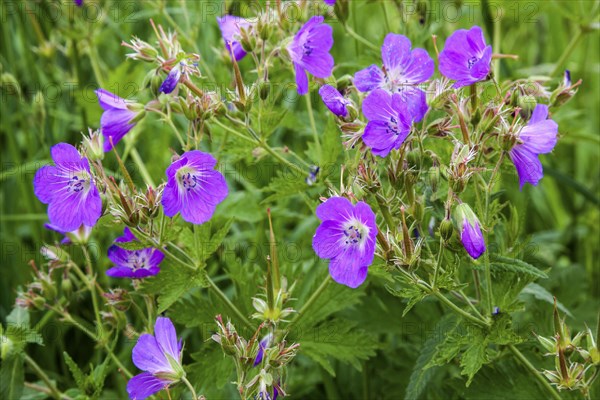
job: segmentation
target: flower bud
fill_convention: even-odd
[[[89,160],[102,160],[104,157],[104,138],[102,134],[98,131],[92,131],[90,128],[88,135],[84,135],[83,141],[83,145],[85,154]]]
[[[480,226],[480,222],[468,204],[462,203],[455,207],[455,218],[459,229],[461,241],[468,254],[474,259],[478,258],[485,252],[486,247],[483,235]]]
[[[440,180],[440,175],[441,175],[439,166],[431,166],[428,172],[428,177],[429,183],[433,193],[437,192],[438,187]]]
[[[454,226],[451,220],[446,218],[441,223],[439,229],[440,236],[445,240],[443,241],[447,241],[452,237],[454,230]]]
[[[73,285],[71,280],[68,278],[63,278],[61,282],[61,290],[64,295],[68,297],[71,294]]]

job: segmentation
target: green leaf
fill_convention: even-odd
[[[140,250],[146,248],[152,247],[152,246],[145,243],[143,241],[133,240],[134,241],[124,242],[114,242],[115,245],[123,249],[128,250]]]
[[[23,391],[25,378],[24,373],[23,362],[24,358],[23,354],[16,354],[16,355],[3,359],[0,368],[0,398],[5,399],[20,399]]]
[[[335,376],[335,372],[332,367],[329,359],[335,359],[341,362],[350,364],[358,370],[361,370],[361,362],[375,355],[375,350],[379,347],[375,337],[362,330],[356,328],[356,324],[350,321],[342,320],[337,319],[317,326],[303,334],[299,341],[300,345],[300,351],[317,362],[332,375]]]
[[[500,256],[498,255],[494,255],[490,257],[492,262],[491,266],[492,270],[505,271],[513,272],[531,276],[537,278],[547,279],[548,278],[547,274],[543,271],[528,263],[519,259]],[[483,266],[479,266],[479,268],[483,268]]]
[[[533,295],[536,299],[544,301],[551,304],[554,304],[554,296],[543,287],[537,284],[532,282],[525,287],[521,292],[521,295]],[[558,309],[559,309],[566,314],[571,317],[573,317],[573,315],[562,303],[557,300],[556,302]]]
[[[436,352],[436,348],[442,341],[444,337],[438,332],[443,332],[444,328],[449,324],[455,324],[455,318],[453,314],[448,314],[436,324],[433,330],[433,334],[431,334],[424,344],[413,368],[413,371],[410,377],[409,383],[406,389],[405,400],[418,400],[425,390],[432,377],[434,376],[436,367],[430,368],[425,367],[432,359]]]
[[[164,261],[161,265],[161,270],[158,275],[145,279],[140,288],[140,292],[147,294],[154,294],[158,295],[158,313],[161,313],[168,309],[171,305],[192,288],[200,286],[205,287],[209,287],[208,278],[204,268],[198,268],[194,269],[175,263],[168,261]]]
[[[84,374],[78,366],[65,350],[63,354],[64,359],[78,387],[81,391],[85,393],[87,384],[86,374]]]
[[[485,363],[489,362],[487,355],[488,339],[482,335],[475,335],[471,337],[471,343],[463,353],[460,364],[462,369],[460,374],[469,376],[466,385],[466,387],[470,385],[474,376],[481,368]]]
[[[191,355],[192,359],[196,361],[186,367],[188,378],[193,385],[200,390],[197,390],[208,398],[233,398],[234,393],[228,393],[228,389],[233,389],[235,385],[228,385],[233,379],[234,364],[232,358],[225,356],[219,345],[211,340],[202,345],[201,349]]]
[[[403,317],[419,302],[423,300],[429,294],[418,287],[408,283],[408,285],[398,289],[386,284],[386,289],[394,296],[403,298],[408,300],[408,303],[403,311],[402,316]]]
[[[305,180],[306,177],[299,174],[280,174],[278,176],[272,179],[268,186],[263,189],[264,192],[271,193],[260,204],[270,204],[278,200],[290,197],[298,194],[305,193],[308,187],[308,186]],[[308,177],[309,172],[307,169],[306,173]]]
[[[328,118],[327,126],[323,135],[321,146],[322,147],[321,164],[322,173],[332,172],[333,168],[339,168],[335,163],[337,160],[343,149],[341,138],[341,133],[334,119],[335,118]]]

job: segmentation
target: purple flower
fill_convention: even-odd
[[[314,16],[307,22],[302,27],[295,36],[292,42],[287,48],[295,68],[296,81],[298,94],[303,95],[308,92],[308,79],[306,71],[318,78],[326,78],[331,75],[334,64],[333,58],[329,52],[333,45],[332,27],[323,23],[325,17],[319,16]]]
[[[95,93],[104,112],[101,117],[100,125],[102,133],[105,137],[104,146],[104,151],[108,152],[133,128],[135,124],[129,122],[136,116],[136,113],[128,109],[126,101],[118,96],[103,89],[98,89]]]
[[[335,5],[336,1],[337,0],[324,0],[324,1],[327,5],[331,6]]]
[[[472,258],[477,259],[485,252],[486,248],[483,236],[478,222],[475,222],[473,226],[468,220],[464,220],[462,229],[461,234],[461,240],[465,249],[469,254]]]
[[[48,223],[43,225],[46,228],[55,231],[64,235],[64,236],[60,243],[65,244],[77,243],[79,244],[86,243],[90,235],[92,230],[92,226],[81,225],[78,229],[71,231],[65,231],[54,225]]]
[[[342,117],[346,117],[348,114],[347,105],[352,103],[344,97],[337,89],[332,86],[328,85],[324,85],[319,89],[319,93],[324,103],[328,108],[331,112],[338,116]]]
[[[483,235],[480,227],[480,223],[477,217],[467,203],[460,203],[456,209],[456,213],[460,234],[461,240],[466,251],[474,259],[478,258],[485,252],[486,247]]]
[[[179,63],[171,69],[166,79],[162,83],[158,91],[161,93],[169,94],[174,91],[182,75],[182,71],[183,63]]]
[[[229,15],[226,15],[221,18],[217,17],[217,21],[226,47],[229,53],[238,61],[244,58],[247,53],[244,50],[240,42],[241,38],[240,28],[248,29],[251,25],[251,23],[245,19],[241,17]]]
[[[399,149],[410,132],[411,126],[411,118],[407,106],[401,99],[401,95],[397,93],[391,94],[381,89],[377,89],[368,95],[363,102],[362,109],[365,116],[368,120],[362,139],[365,144],[370,147],[373,154],[383,157],[386,157],[392,149]]]
[[[75,147],[66,143],[58,143],[51,148],[51,156],[56,166],[44,166],[37,171],[34,180],[34,193],[42,203],[48,204],[48,216],[51,225],[62,232],[69,232],[79,229],[81,225],[94,226],[102,212],[102,201],[98,190],[93,181],[88,160],[80,155]]]
[[[169,318],[163,317],[157,317],[154,329],[154,336],[150,334],[144,334],[140,336],[132,352],[132,358],[134,365],[145,372],[137,375],[130,379],[127,385],[127,391],[131,399],[142,400],[178,381],[185,375],[181,362],[182,341],[178,342],[175,329]]]
[[[381,51],[384,70],[380,69],[377,65],[372,65],[360,71],[355,74],[354,83],[357,89],[363,92],[369,92],[376,89],[384,89],[394,93],[399,93],[402,99],[407,105],[410,114],[415,122],[420,122],[428,109],[425,92],[416,86],[426,81],[434,74],[434,62],[424,49],[418,48],[411,50],[411,43],[409,39],[402,35],[390,33],[385,38]]]
[[[179,212],[184,220],[195,224],[202,224],[211,218],[217,205],[228,196],[228,188],[224,176],[218,171],[214,170],[217,161],[212,155],[195,150],[183,154],[179,159],[171,164],[166,171],[168,181],[163,192],[162,201],[165,215],[172,217]]]
[[[486,45],[482,30],[479,26],[474,26],[469,30],[462,29],[453,33],[446,41],[444,49],[439,56],[439,69],[442,75],[448,78],[456,81],[453,87],[458,88],[472,84],[485,79],[489,75],[492,55],[492,46]]]
[[[259,343],[259,348],[256,357],[254,361],[253,366],[256,366],[262,362],[264,355],[264,351],[269,347],[271,343],[273,338],[273,335],[274,334],[270,333],[264,337]]]
[[[537,104],[527,125],[521,129],[518,139],[519,143],[510,150],[509,155],[517,170],[521,190],[525,183],[529,183],[535,186],[543,176],[543,169],[541,163],[538,158],[538,154],[543,154],[551,152],[557,143],[558,126],[556,122],[548,118],[548,105]]]
[[[153,248],[146,248],[135,250],[129,250],[122,248],[117,245],[111,245],[108,250],[108,258],[116,265],[105,272],[107,275],[112,277],[140,279],[158,274],[160,270],[159,265],[164,258],[164,254],[160,250]],[[124,231],[124,235],[115,240],[116,243],[123,243],[137,241],[137,239],[127,226]]]
[[[316,212],[318,218],[322,221],[313,238],[313,249],[321,259],[330,259],[329,270],[331,277],[338,283],[354,288],[362,284],[366,278],[368,268],[374,257],[377,229],[375,219],[375,215],[366,203],[360,202],[353,206],[348,199],[341,197],[333,197],[317,207]]]
[[[83,0],[74,0],[75,5],[79,7],[81,7],[83,2]]]

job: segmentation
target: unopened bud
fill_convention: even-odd
[[[454,226],[451,220],[449,219],[444,219],[441,223],[439,228],[440,236],[445,240],[443,241],[447,241],[452,237],[454,230]]]

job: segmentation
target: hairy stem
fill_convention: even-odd
[[[507,346],[525,368],[542,384],[552,398],[556,400],[562,400],[561,396],[557,392],[544,377],[530,362],[513,344]]]

